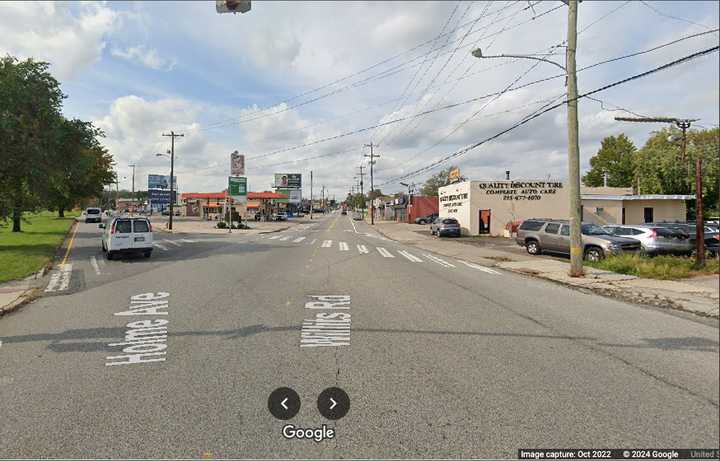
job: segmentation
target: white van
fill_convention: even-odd
[[[151,257],[153,246],[153,236],[151,223],[147,218],[141,217],[117,217],[112,219],[107,226],[101,223],[99,227],[104,229],[101,245],[109,260],[113,259],[117,254],[135,252],[142,252],[146,258]]]

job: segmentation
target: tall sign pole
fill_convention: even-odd
[[[310,174],[310,218],[312,221],[313,217],[313,172],[311,169]]]
[[[581,231],[582,218],[581,213],[579,157],[578,130],[578,111],[576,65],[577,33],[577,16],[578,0],[570,0],[567,2],[568,8],[568,19],[567,50],[566,54],[568,105],[567,111],[568,123],[568,155],[570,206],[570,255],[571,263],[569,276],[574,277],[579,277],[583,275],[583,249]]]
[[[696,266],[700,267],[704,266],[705,262],[704,228],[703,215],[703,210],[702,171],[702,158],[698,157],[696,160],[696,176],[695,180],[696,186]]]
[[[171,137],[171,159],[170,182],[170,204],[169,206],[170,212],[168,230],[173,230],[174,200],[174,139],[177,137],[184,137],[184,134],[177,134],[173,131],[171,131],[170,134],[162,134],[162,136]]]
[[[374,147],[379,147],[371,142],[370,144],[365,144],[365,147],[370,147],[370,154],[365,154],[365,156],[370,158],[369,165],[370,163],[370,172],[371,190],[370,188],[371,195],[373,195],[374,189],[374,184],[373,167],[375,163],[374,158],[379,158],[379,155],[374,154]],[[371,225],[374,225],[374,195],[371,201]]]

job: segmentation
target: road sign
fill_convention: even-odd
[[[289,173],[274,173],[274,188],[293,189],[302,189],[302,178],[301,174],[297,173],[293,174]]]
[[[239,154],[238,151],[234,151],[231,155],[231,176],[241,176],[245,174],[245,158],[243,154]]]
[[[227,13],[245,13],[251,10],[251,0],[216,0],[216,10],[218,14]]]
[[[228,179],[228,188],[229,194],[235,202],[242,202],[246,201],[247,193],[247,177],[236,177],[230,176]]]

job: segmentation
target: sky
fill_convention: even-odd
[[[303,173],[303,196],[309,197],[309,174],[312,169],[316,195],[323,185],[328,195],[344,199],[363,165],[365,190],[369,189],[368,144],[375,144],[374,186],[389,194],[407,189],[400,182],[421,184],[436,171],[454,164],[471,180],[503,179],[507,169],[513,179],[567,178],[567,114],[563,104],[500,136],[494,137],[540,109],[563,101],[566,89],[562,69],[547,62],[525,59],[472,57],[471,50],[481,48],[484,56],[511,54],[538,56],[564,66],[568,8],[561,1],[321,2],[254,1],[247,14],[218,14],[213,1],[77,2],[0,2],[0,54],[48,61],[65,94],[64,116],[92,121],[106,133],[103,142],[114,158],[121,188],[130,189],[131,164],[136,164],[135,188],[145,189],[148,174],[169,174],[169,159],[155,155],[170,149],[169,131],[184,134],[175,143],[175,171],[180,192],[211,192],[226,189],[232,151],[245,154],[249,190],[260,191],[271,188],[273,173]],[[579,93],[587,92],[718,45],[719,2],[626,1],[585,1],[579,5],[577,61]],[[633,114],[701,119],[693,126],[710,129],[719,125],[719,57],[715,52],[618,86],[579,100],[581,170],[586,171],[604,136],[626,133],[639,148],[660,124],[620,123],[613,118]],[[652,51],[609,62],[602,62],[658,47]],[[487,139],[474,149],[463,149]]]

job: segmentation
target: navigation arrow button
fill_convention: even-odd
[[[281,402],[281,406],[286,410],[288,409],[288,405],[287,407],[286,403],[289,399],[287,397]]]
[[[268,398],[268,408],[271,414],[278,419],[285,420],[293,418],[299,412],[301,404],[299,395],[292,389],[287,387],[282,387],[273,391]]]
[[[337,404],[337,403],[332,397],[329,399],[332,403],[332,404],[329,408],[331,411]]]
[[[342,418],[348,413],[350,406],[350,400],[348,394],[338,387],[332,387],[326,389],[318,396],[317,405],[320,414],[324,417],[331,420],[336,420]]]

